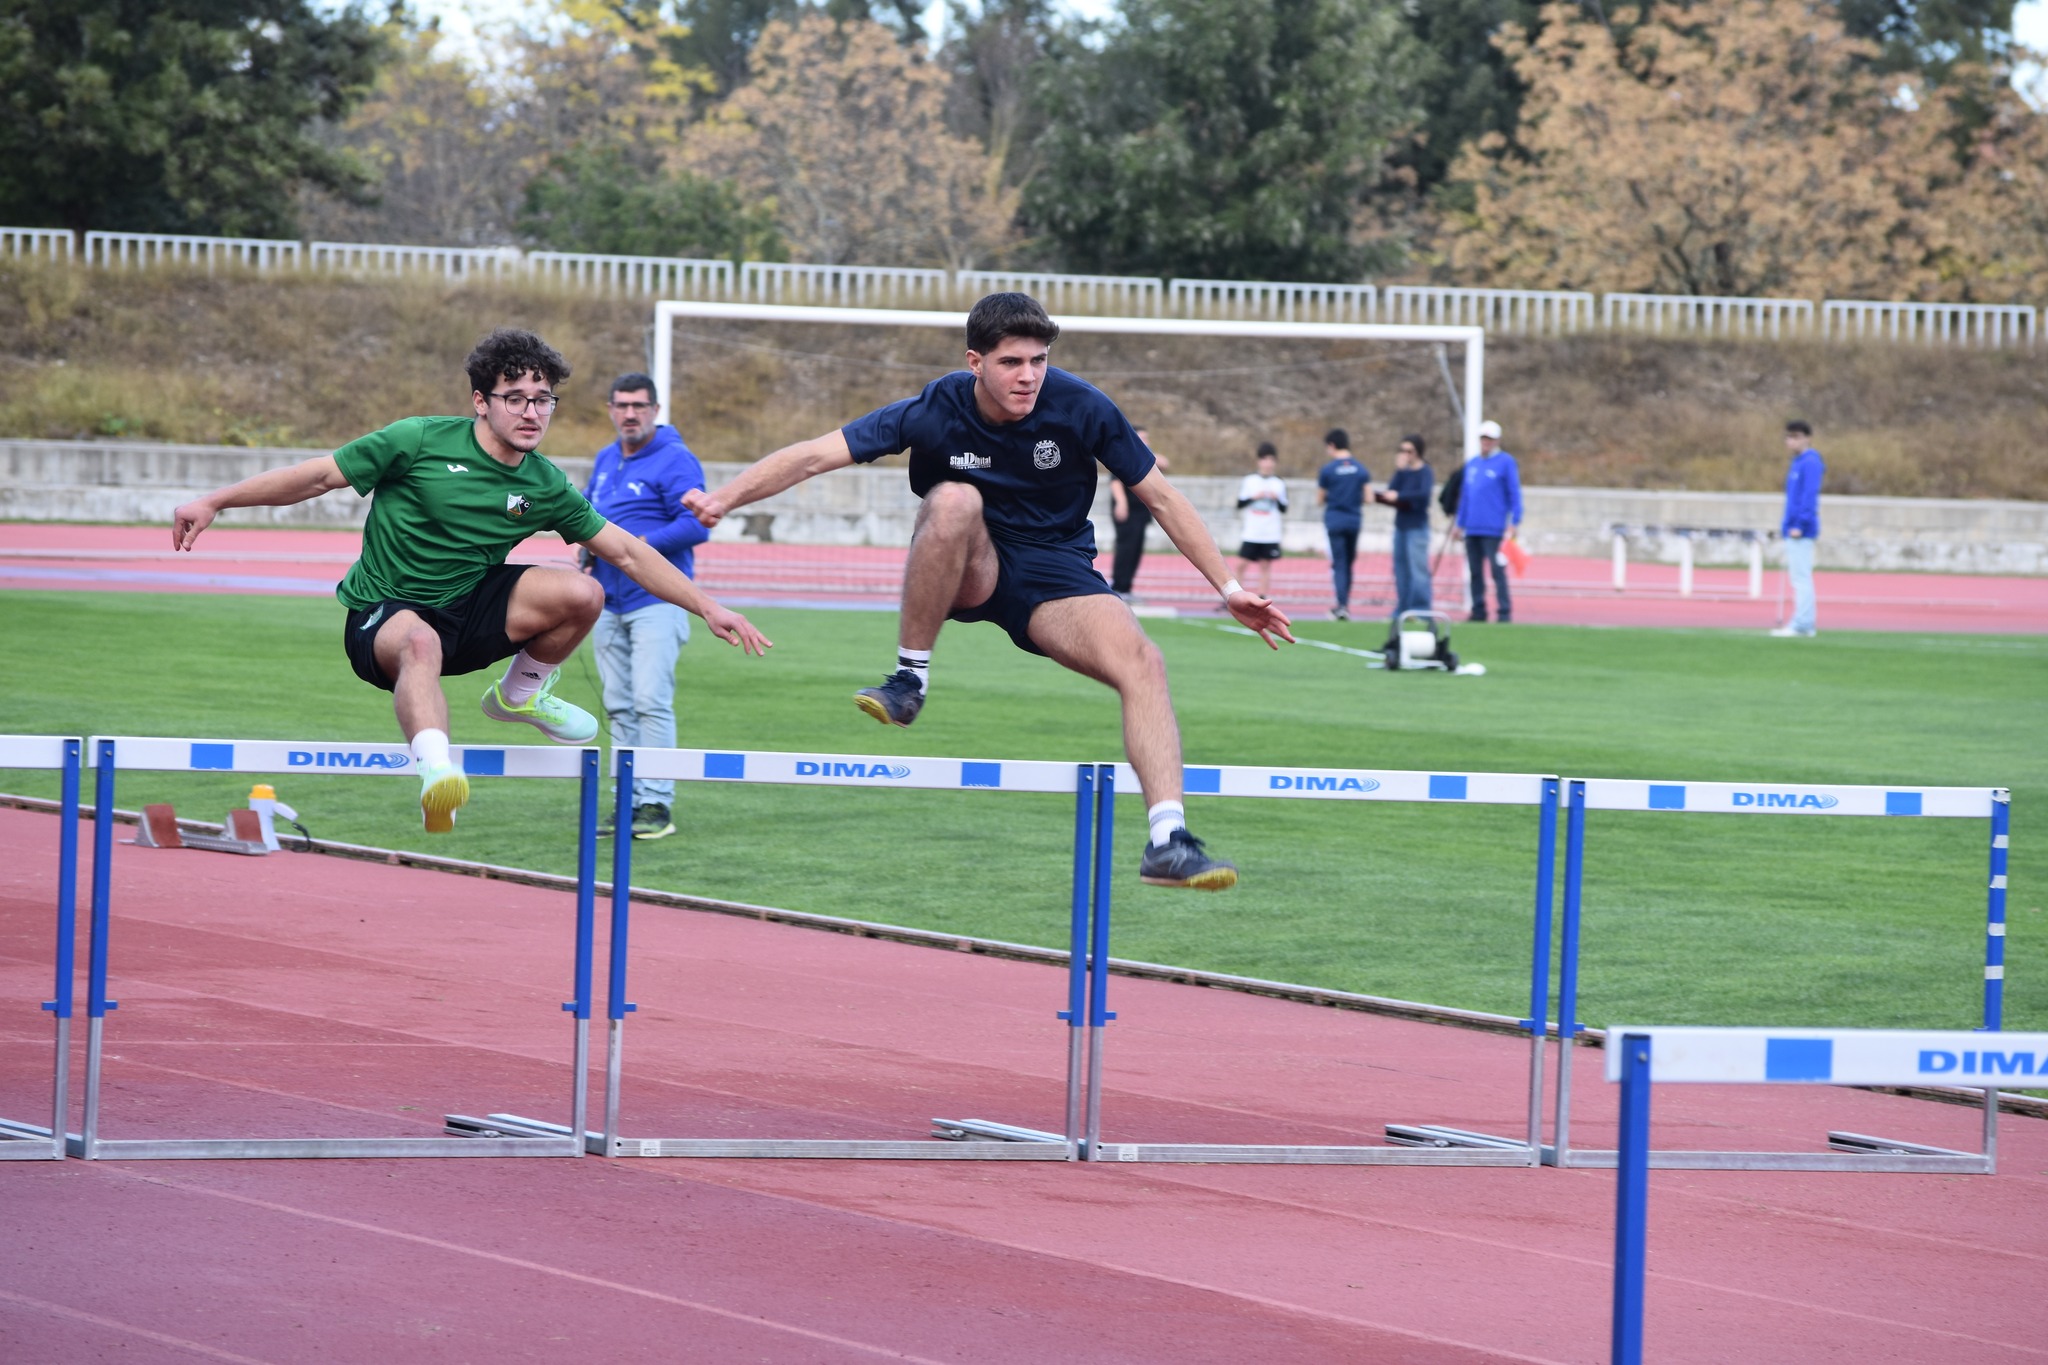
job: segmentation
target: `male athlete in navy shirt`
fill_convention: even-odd
[[[716,492],[690,494],[683,501],[707,528],[738,507],[772,496],[809,477],[908,449],[911,489],[922,499],[902,590],[898,669],[880,685],[857,693],[859,708],[885,723],[909,726],[924,705],[932,647],[945,620],[996,622],[1020,647],[1115,688],[1122,699],[1126,752],[1147,798],[1151,837],[1139,871],[1147,884],[1222,891],[1238,880],[1233,865],[1209,858],[1185,826],[1180,741],[1161,654],[1093,566],[1094,536],[1088,517],[1101,464],[1146,505],[1169,538],[1222,595],[1232,615],[1277,649],[1291,622],[1279,608],[1227,578],[1224,562],[1198,513],[1169,483],[1116,405],[1086,382],[1049,366],[1049,347],[1060,332],[1035,299],[1005,292],[979,300],[967,319],[967,370],[936,379],[918,395],[876,410],[838,430],[770,454]]]

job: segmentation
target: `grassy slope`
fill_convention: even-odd
[[[2041,910],[2048,825],[2033,814],[2048,788],[2048,640],[1831,635],[1805,646],[1728,633],[1461,627],[1458,646],[1493,670],[1482,680],[1371,674],[1347,656],[1298,649],[1276,656],[1200,623],[1160,622],[1192,761],[1734,779],[2010,785],[2016,789],[2008,1023],[2048,1027],[2048,919]],[[1590,825],[1585,1019],[1966,1026],[1974,1023],[1983,911],[1984,828],[1976,823],[1604,815]],[[1245,869],[1245,884],[1223,898],[1157,891],[1120,877],[1116,950],[1121,955],[1516,1013],[1523,1009],[1535,817],[1519,810],[1196,800],[1195,827]],[[635,883],[1032,942],[1063,943],[1071,813],[1051,797],[684,787],[681,836],[636,850]],[[0,707],[5,731],[386,739],[393,734],[386,700],[346,674],[333,604],[302,599],[13,593],[1,597],[19,670]],[[892,616],[764,610],[757,615],[779,646],[766,662],[697,640],[682,663],[683,743],[763,749],[1085,759],[1115,754],[1119,721],[1109,693],[1013,650],[993,627],[953,628],[945,638],[934,700],[913,732],[880,731],[846,702],[890,657]],[[548,783],[487,785],[439,852],[565,872],[573,867],[569,793]],[[279,786],[318,835],[384,845],[428,847],[396,779],[291,777]],[[229,777],[134,777],[122,782],[120,804],[171,798],[186,813],[215,819],[248,789]],[[475,713],[481,678],[450,683],[458,740],[508,739]],[[1119,806],[1119,862],[1135,861],[1143,812],[1131,798]],[[564,695],[594,705],[588,657],[571,662]],[[1316,625],[1314,636],[1365,645],[1375,625]],[[7,773],[9,788],[48,793],[48,778]]]

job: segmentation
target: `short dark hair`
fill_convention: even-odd
[[[1260,442],[1256,449],[1255,458],[1277,458],[1278,454],[1277,447],[1270,441]]]
[[[621,392],[645,391],[658,403],[659,397],[654,380],[649,375],[639,372],[629,372],[614,379],[607,392],[608,401]]]
[[[966,325],[967,349],[986,355],[1011,336],[1025,337],[1050,344],[1058,339],[1060,330],[1039,302],[1024,293],[1002,292],[984,296],[971,308]]]
[[[557,385],[570,376],[571,367],[562,355],[532,332],[511,328],[497,328],[483,338],[465,360],[465,369],[474,392],[487,394],[494,390],[500,380],[516,381],[530,375],[538,376],[551,386]]]
[[[1803,437],[1811,437],[1813,433],[1812,425],[1803,419],[1794,419],[1786,424],[1785,430],[1787,434],[1796,435]]]
[[[1416,434],[1407,434],[1402,439],[1403,443],[1413,445],[1417,459],[1426,461],[1426,442],[1423,436]]]
[[[1347,430],[1340,428],[1333,428],[1326,433],[1324,440],[1326,445],[1341,450],[1350,451],[1350,440]]]

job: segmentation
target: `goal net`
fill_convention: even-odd
[[[1327,544],[1315,504],[1325,432],[1342,427],[1379,487],[1392,472],[1392,451],[1410,433],[1424,436],[1439,480],[1458,460],[1475,454],[1483,410],[1484,330],[1477,327],[1061,316],[1054,363],[1102,389],[1149,438],[1228,556],[1239,544],[1238,484],[1263,440],[1278,446],[1290,504],[1273,592],[1290,611],[1311,613],[1329,605]],[[965,313],[662,300],[654,309],[650,366],[668,419],[702,460],[713,488],[773,449],[829,431],[963,366]],[[893,608],[917,508],[899,456],[813,480],[727,517],[697,556],[699,581],[732,603]],[[1202,609],[1214,604],[1214,593],[1153,526],[1137,589],[1140,602],[1159,608]],[[1367,508],[1352,606],[1363,616],[1390,603],[1390,510]],[[1094,508],[1099,568],[1109,577],[1113,534],[1106,474]],[[1456,600],[1462,582],[1448,571],[1438,600]]]

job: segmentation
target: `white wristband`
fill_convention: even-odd
[[[1227,580],[1221,591],[1223,599],[1226,603],[1232,595],[1244,591],[1240,582],[1233,578]]]

